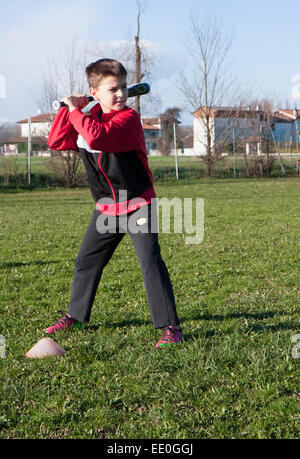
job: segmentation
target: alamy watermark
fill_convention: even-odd
[[[5,99],[6,97],[6,81],[4,75],[0,74],[0,98],[1,98]]]
[[[204,198],[185,198],[183,199],[176,197],[172,199],[165,198],[155,198],[151,199],[151,205],[147,205],[147,201],[141,198],[135,198],[128,201],[126,190],[120,190],[119,197],[120,202],[126,203],[126,209],[121,212],[115,215],[116,206],[114,200],[110,198],[102,198],[97,202],[97,206],[100,211],[96,224],[97,231],[100,233],[124,233],[128,232],[135,233],[165,233],[169,234],[172,232],[179,234],[186,234],[185,239],[185,244],[199,244],[203,241],[204,235]],[[133,213],[125,210],[136,209]],[[119,203],[119,210],[122,205]]]
[[[6,341],[4,336],[2,335],[0,335],[0,358],[5,358],[6,356],[6,349],[5,345]]]
[[[300,357],[300,334],[296,334],[292,336],[291,341],[293,343],[298,343],[294,345],[291,352],[292,353],[292,357],[296,359]]]

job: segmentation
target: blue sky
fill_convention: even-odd
[[[289,98],[291,106],[300,101],[292,101],[293,76],[300,75],[299,21],[300,13],[300,2],[295,0],[285,2],[277,0],[141,0],[145,8],[142,18],[142,37],[152,44],[156,59],[156,67],[152,79],[152,83],[161,99],[161,111],[169,106],[179,105],[179,96],[176,89],[169,83],[184,64],[186,51],[183,44],[189,28],[191,14],[201,18],[206,16],[208,9],[222,19],[225,30],[233,35],[232,53],[234,69],[242,80],[250,79],[254,96],[263,97],[273,97],[284,105]],[[1,2],[0,33],[1,52],[0,73],[5,78],[5,95],[0,89],[0,119],[14,121],[25,118],[29,114],[37,114],[39,106],[41,71],[46,59],[58,51],[58,43],[68,39],[75,27],[79,41],[87,44],[131,39],[136,31],[136,0],[39,0],[15,0],[11,2]],[[184,124],[191,124],[192,116],[186,112],[183,117]],[[158,113],[146,113],[153,116]]]

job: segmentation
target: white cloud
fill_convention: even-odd
[[[300,99],[300,74],[297,74],[292,77],[292,83],[294,83],[292,90],[291,97],[293,101],[299,101]]]

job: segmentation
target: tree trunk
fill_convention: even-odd
[[[211,167],[212,169],[211,163],[209,160],[206,164],[206,175],[209,177],[211,177]]]
[[[207,143],[206,162],[206,174],[209,178],[211,176],[212,158],[211,132],[210,129],[210,120],[209,116],[206,116],[206,131]]]

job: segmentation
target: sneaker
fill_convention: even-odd
[[[81,329],[83,328],[83,322],[80,322],[73,318],[67,314],[65,316],[60,319],[52,326],[51,326],[45,330],[46,335],[47,334],[52,334],[62,330],[68,329],[73,326],[74,326]]]
[[[160,349],[168,346],[171,344],[177,344],[181,342],[182,340],[182,333],[181,329],[176,329],[172,326],[166,326],[168,327],[164,327],[162,336],[161,338],[156,345],[155,348]]]

